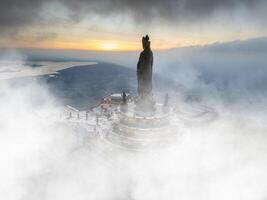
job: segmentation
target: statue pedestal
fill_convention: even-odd
[[[143,95],[138,97],[135,103],[136,104],[135,111],[137,115],[145,115],[143,116],[149,115],[153,115],[153,114],[155,111],[156,110],[155,105],[156,104],[155,100],[154,100],[152,95]]]
[[[153,107],[149,104],[153,109],[144,108],[148,110],[140,110],[141,108],[136,105],[136,102],[129,102],[127,110],[122,107],[119,112],[117,117],[118,121],[115,123],[113,123],[113,127],[106,136],[105,140],[112,145],[117,148],[121,148],[125,150],[134,151],[140,151],[156,149],[160,147],[168,147],[169,144],[175,140],[176,133],[171,127],[170,121],[172,113],[170,109],[168,112],[163,111],[163,105],[155,103]],[[141,105],[144,106],[144,104]]]

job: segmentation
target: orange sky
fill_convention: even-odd
[[[18,36],[18,38],[12,41],[4,40],[6,41],[0,41],[0,46],[3,47],[26,48],[33,48],[56,49],[75,49],[86,50],[109,51],[124,51],[139,50],[142,48],[141,43],[141,39],[142,35],[138,34],[134,37],[124,38],[120,39],[112,36],[108,37],[108,35],[102,38],[90,38],[92,37],[84,38],[79,38],[72,36],[64,37],[64,35],[49,39],[41,40],[35,39],[35,36],[28,35],[24,35]],[[216,42],[221,42],[234,40],[238,39],[242,39],[253,38],[254,34],[248,35],[244,35],[241,37],[228,37],[225,33],[224,37],[219,35],[207,37],[182,37],[177,36],[175,39],[173,36],[171,40],[161,38],[155,35],[151,34],[152,48],[160,50],[161,49],[167,49],[171,48],[210,44]]]

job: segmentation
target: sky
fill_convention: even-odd
[[[218,42],[222,42],[262,37],[267,36],[266,21],[267,2],[263,0],[175,0],[100,0],[79,0],[75,1],[67,0],[0,0],[1,5],[0,10],[0,48],[33,48],[58,49],[107,50],[137,50],[141,49],[140,37],[146,34],[150,34],[153,49],[166,49],[185,46],[204,45]]]

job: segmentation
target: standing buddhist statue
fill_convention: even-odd
[[[137,104],[140,110],[147,111],[152,111],[154,106],[154,101],[152,95],[152,81],[153,61],[153,54],[151,50],[150,45],[149,37],[147,34],[146,36],[142,38],[142,42],[143,50],[140,54],[139,60],[137,66],[137,74],[138,86],[137,90],[138,94],[138,100]]]

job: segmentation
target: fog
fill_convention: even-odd
[[[170,92],[168,85],[163,86],[171,93],[171,100],[172,106],[177,106],[181,112],[174,117],[178,124],[175,129],[171,130],[177,134],[177,141],[173,141],[168,148],[159,148],[145,152],[129,152],[118,149],[111,150],[107,144],[100,139],[94,139],[79,125],[65,122],[61,117],[61,102],[48,91],[46,83],[36,80],[26,81],[21,85],[12,84],[12,82],[1,80],[0,87],[0,198],[5,200],[32,199],[54,200],[69,199],[81,200],[86,199],[132,199],[136,200],[151,199],[243,199],[266,199],[267,174],[266,170],[267,164],[266,106],[265,77],[265,62],[259,54],[250,54],[254,57],[248,56],[239,51],[236,55],[229,51],[222,56],[216,51],[209,52],[205,49],[194,51],[190,50],[181,52],[177,51],[167,52],[159,55],[155,53],[155,73],[167,78],[176,84],[178,89]],[[203,105],[208,107],[216,114],[208,120],[197,120],[190,116],[190,111],[193,115],[196,110],[201,110]],[[14,67],[18,68],[23,64],[23,60]],[[195,99],[188,98],[193,95],[197,95]]]

